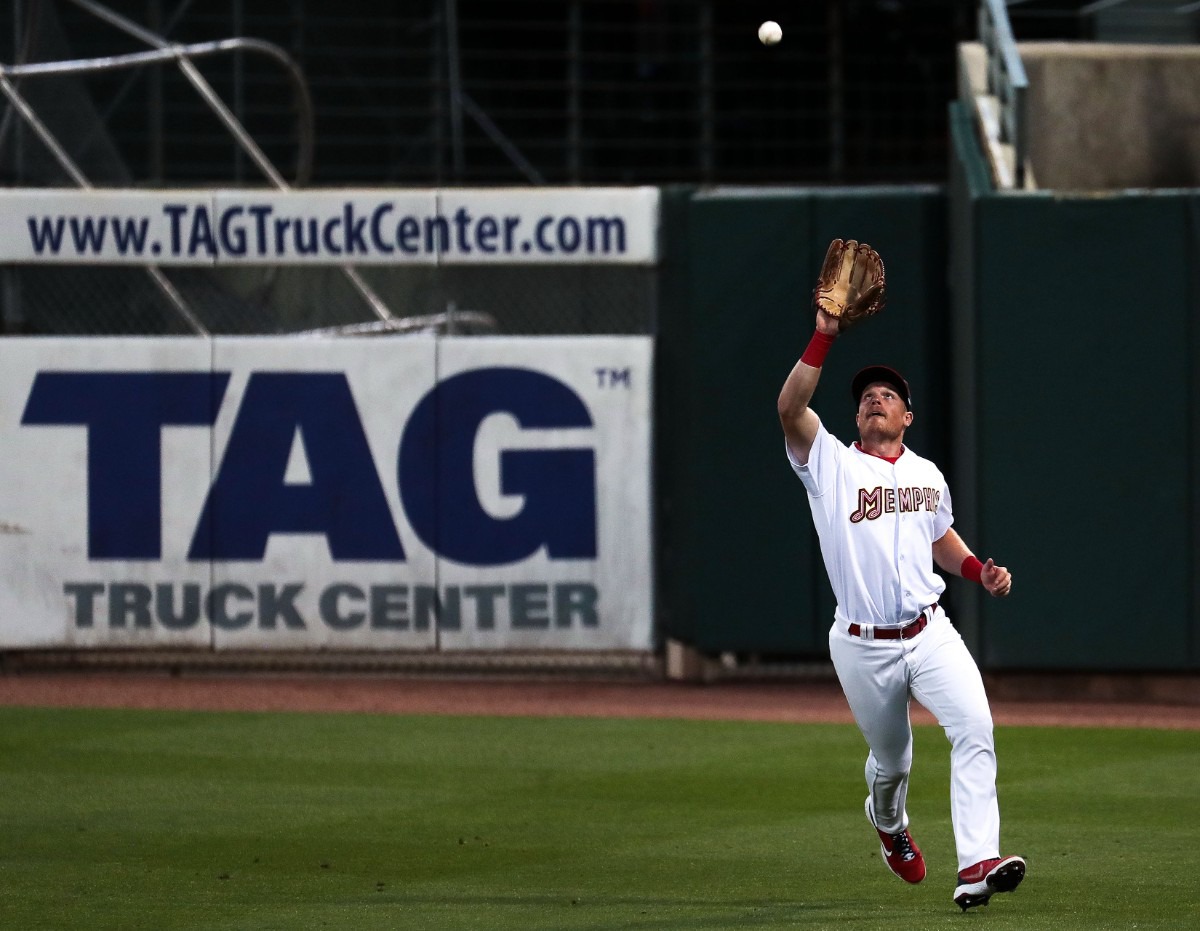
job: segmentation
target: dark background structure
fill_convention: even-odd
[[[946,178],[948,101],[956,95],[955,46],[976,36],[977,3],[960,0],[746,0],[422,0],[339,2],[332,0],[146,0],[114,4],[112,8],[172,42],[193,43],[241,36],[273,42],[292,56],[307,78],[315,112],[314,185],[685,184],[838,184],[940,182]],[[261,182],[261,177],[176,69],[169,64],[84,76],[58,103],[92,110],[67,145],[97,184],[182,185]],[[17,0],[0,24],[0,61],[11,63],[118,55],[146,49],[72,0]],[[285,175],[296,166],[296,121],[288,78],[275,62],[241,52],[198,62],[203,73]],[[1195,17],[1143,10],[1125,30],[1111,18],[1137,4],[1094,14],[1083,0],[1030,0],[1010,8],[1017,39],[1139,38],[1160,19],[1159,40],[1194,40]],[[14,120],[8,119],[0,140],[0,183],[62,184],[46,159],[13,159]],[[764,19],[777,19],[785,29],[782,43],[765,49],[755,37]],[[48,79],[19,79],[22,93]]]

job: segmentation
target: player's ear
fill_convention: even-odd
[[[913,414],[911,410],[907,410],[905,416],[905,424],[906,428],[912,425],[913,419]]]

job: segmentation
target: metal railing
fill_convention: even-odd
[[[296,179],[303,184],[311,174],[313,139],[313,109],[301,69],[282,48],[261,40],[239,38],[185,45],[171,42],[93,0],[70,0],[74,5],[120,31],[152,47],[152,51],[81,60],[8,65],[0,63],[0,92],[10,103],[15,113],[28,125],[75,184],[86,191],[94,185],[23,96],[14,81],[30,78],[116,70],[174,61],[181,72],[238,145],[275,189],[285,191],[293,189],[197,68],[192,58],[241,51],[262,53],[283,66],[291,82],[300,116],[300,154]],[[195,335],[208,335],[208,329],[160,267],[148,264],[144,269],[163,296]],[[402,322],[353,266],[345,265],[338,268],[384,327],[404,327]]]
[[[979,37],[987,56],[987,90],[999,102],[1001,142],[1012,146],[1014,161],[1014,187],[1021,190],[1025,184],[1028,148],[1027,131],[1027,104],[1028,80],[1012,31],[1005,0],[981,0],[979,10]]]

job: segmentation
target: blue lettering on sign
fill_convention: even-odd
[[[228,373],[190,372],[40,372],[34,380],[22,419],[22,424],[86,426],[87,430],[88,554],[91,559],[161,559],[161,429],[165,426],[208,426],[213,423],[229,379]]]
[[[467,371],[439,383],[417,404],[402,435],[395,472],[402,501],[416,535],[438,555],[467,565],[492,566],[520,561],[544,548],[550,559],[591,559],[597,556],[595,454],[592,448],[503,450],[499,454],[500,492],[525,499],[520,513],[500,519],[486,512],[476,491],[473,466],[475,441],[482,422],[494,414],[509,414],[526,429],[585,428],[593,425],[585,404],[567,384],[542,373],[515,367]],[[272,533],[324,535],[334,561],[405,561],[405,556],[348,382],[343,372],[254,372],[249,379],[219,467],[191,540],[187,558],[199,561],[262,560]],[[162,429],[173,426],[213,426],[230,380],[229,372],[40,372],[34,380],[22,419],[24,425],[79,426],[87,429],[88,556],[93,560],[162,559]],[[299,437],[311,474],[305,483],[289,482],[286,473],[291,450]],[[231,624],[241,616],[231,609],[227,619]]]
[[[404,560],[404,555],[346,378],[342,373],[270,372],[251,375],[220,466],[192,542],[189,558],[197,560],[261,560],[271,533],[324,533],[334,560]],[[285,484],[285,475],[294,440],[298,434],[303,442],[312,478],[307,484]]]
[[[464,372],[443,381],[415,407],[401,442],[398,469],[405,506],[414,530],[426,545],[446,558],[472,565],[498,565],[522,560],[544,546],[551,559],[583,559],[596,557],[595,478],[594,450],[584,449],[504,451],[500,458],[501,490],[506,495],[523,495],[526,503],[519,514],[500,520],[486,513],[476,494],[473,469],[474,439],[484,419],[496,413],[509,413],[525,428],[569,428],[593,425],[585,405],[567,385],[542,373],[526,369],[496,368]]]

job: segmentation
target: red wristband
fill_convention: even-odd
[[[981,579],[983,564],[975,555],[968,555],[963,561],[960,568],[960,574],[964,578],[977,583],[981,583]]]
[[[814,368],[820,368],[836,338],[836,335],[828,335],[815,330],[813,335],[801,358],[802,362]]]

